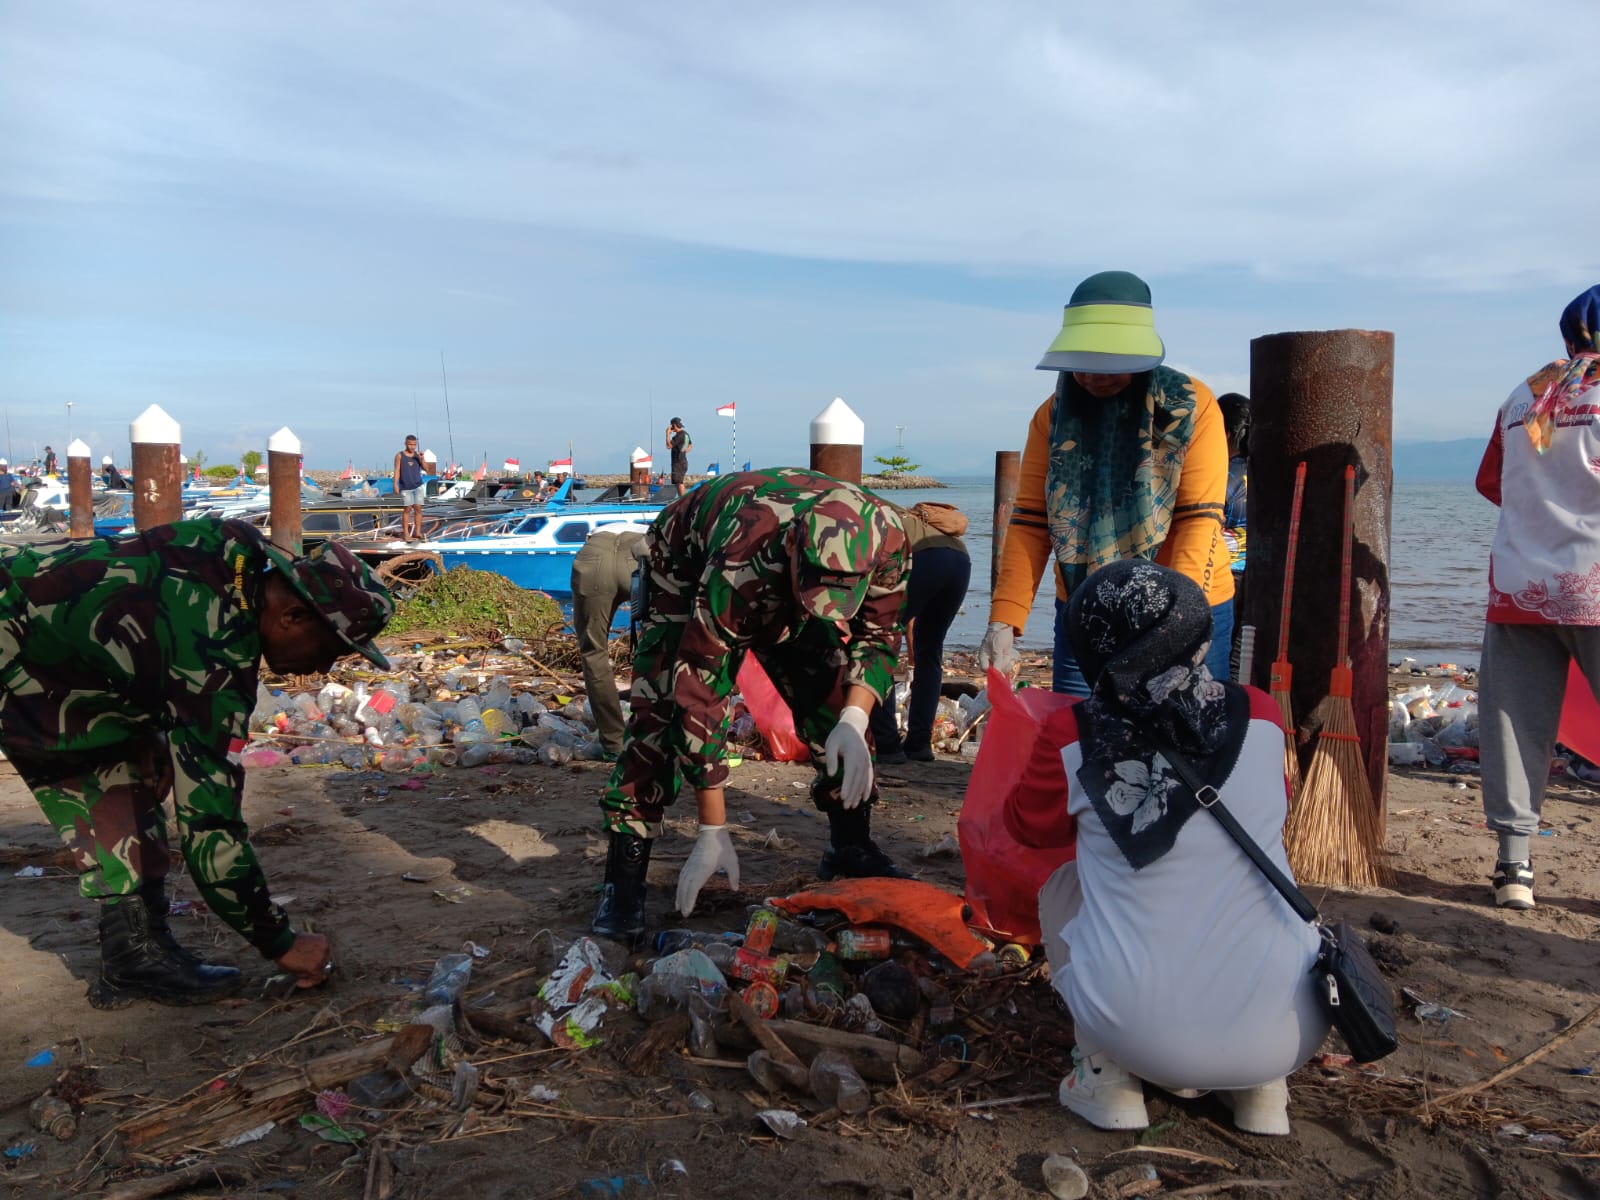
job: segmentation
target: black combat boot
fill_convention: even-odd
[[[164,881],[141,883],[139,894],[149,915],[152,936],[166,951],[194,969],[200,977],[208,982],[220,982],[238,977],[241,973],[236,967],[211,964],[176,941],[168,921],[171,906]]]
[[[909,874],[900,869],[870,838],[871,803],[865,803],[853,809],[836,808],[827,810],[830,827],[830,842],[822,857],[818,870],[818,877],[825,881],[838,877],[853,878],[874,877],[911,878]]]
[[[149,910],[136,896],[104,908],[99,923],[102,962],[99,978],[91,984],[88,999],[96,1008],[119,1008],[141,998],[179,1006],[208,1003],[236,993],[243,978],[236,970],[222,978],[207,978],[177,954],[165,947],[155,935]]]
[[[646,876],[653,840],[613,831],[609,836],[609,845],[602,896],[590,928],[595,935],[622,942],[635,949],[642,941],[645,929]]]

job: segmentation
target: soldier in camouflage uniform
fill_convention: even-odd
[[[325,936],[295,933],[285,912],[273,902],[241,816],[242,752],[262,657],[278,673],[322,672],[351,650],[386,668],[388,663],[370,642],[393,613],[392,599],[356,558],[332,542],[297,560],[269,545],[258,530],[243,521],[188,520],[117,539],[42,542],[11,549],[0,556],[0,745],[75,858],[82,895],[100,901],[101,971],[89,994],[96,1007],[116,1007],[141,998],[176,1004],[201,1003],[233,993],[241,982],[237,969],[208,964],[178,946],[167,926],[165,794],[173,792],[184,860],[208,908],[306,988],[321,982],[332,965]]]
[[[603,896],[592,927],[603,936],[636,941],[644,931],[644,879],[652,840],[661,830],[663,813],[685,779],[697,794],[701,832],[678,880],[678,909],[688,913],[703,882],[723,868],[736,888],[739,866],[724,825],[724,758],[729,698],[745,653],[752,651],[792,710],[817,772],[811,796],[830,821],[830,843],[818,871],[823,878],[900,874],[870,837],[870,806],[875,797],[866,716],[890,688],[910,555],[901,524],[891,509],[858,487],[806,470],[778,468],[739,473],[708,482],[667,506],[647,534],[645,615],[634,657],[629,719],[622,754],[602,803],[610,843]]]

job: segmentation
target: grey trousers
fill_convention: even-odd
[[[1560,719],[1570,662],[1575,659],[1595,694],[1600,699],[1600,626],[1516,625],[1489,622],[1486,627],[1479,681],[1479,733],[1483,801],[1488,827],[1499,835],[1499,861],[1528,861],[1530,840],[1536,834]]]
[[[636,553],[643,540],[643,534],[601,532],[593,533],[576,555],[572,566],[573,623],[578,643],[586,691],[603,749],[613,755],[621,751],[625,724],[608,646],[611,626],[619,607],[629,601],[632,575],[637,562]]]

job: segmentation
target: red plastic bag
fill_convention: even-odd
[[[1558,740],[1591,762],[1600,764],[1600,704],[1596,700],[1587,681],[1574,661],[1570,670]]]
[[[1074,847],[1040,849],[1021,845],[1007,830],[1004,817],[1008,796],[1021,781],[1043,722],[1050,714],[1073,703],[1073,698],[1030,687],[1014,693],[1003,676],[990,670],[987,689],[992,706],[958,820],[958,838],[967,881],[965,896],[974,913],[972,925],[992,930],[1015,942],[1039,945],[1038,892],[1053,872],[1074,857]]]
[[[737,676],[737,683],[747,708],[768,746],[771,758],[777,761],[798,761],[810,759],[808,747],[798,735],[791,711],[772,683],[754,654],[747,654]]]

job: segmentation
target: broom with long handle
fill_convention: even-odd
[[[1291,866],[1299,881],[1344,886],[1370,886],[1384,882],[1380,824],[1357,733],[1352,701],[1353,677],[1349,656],[1349,630],[1354,510],[1354,467],[1346,466],[1339,626],[1336,661],[1330,676],[1329,693],[1313,715],[1320,720],[1320,732],[1300,795],[1291,809],[1284,840]]]
[[[1293,583],[1307,467],[1303,460],[1296,468],[1280,614],[1279,634],[1276,651],[1278,657],[1271,665],[1270,694],[1277,700],[1285,729],[1284,770],[1291,804],[1299,791],[1300,776],[1294,731],[1291,694],[1292,668],[1288,660],[1289,629]]]

